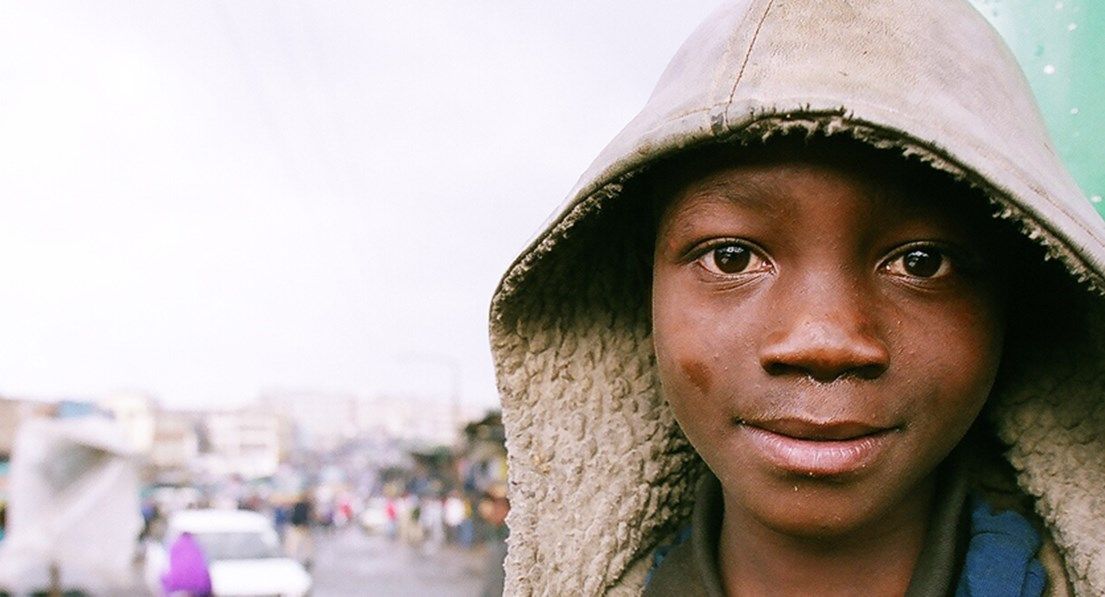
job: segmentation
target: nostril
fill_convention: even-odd
[[[790,364],[782,362],[764,363],[763,369],[772,377],[791,376],[797,376],[808,377],[815,381],[825,383],[848,378],[867,380],[874,380],[881,376],[887,368],[880,364],[873,364],[851,367],[822,367]]]
[[[780,362],[769,362],[764,364],[763,368],[769,375],[774,377],[797,373],[804,374],[804,371],[797,367]]]
[[[794,341],[790,342],[782,342],[768,347],[761,354],[761,367],[769,376],[802,376],[823,383],[845,378],[872,380],[879,378],[888,369],[889,355],[881,343],[873,340],[841,343],[818,341]]]
[[[886,366],[881,364],[872,364],[855,368],[853,374],[857,378],[868,380],[872,380],[881,376],[886,371]]]

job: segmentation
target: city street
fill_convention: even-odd
[[[384,537],[368,535],[353,526],[343,529],[316,534],[316,557],[313,569],[315,597],[373,596],[401,597],[408,596],[472,597],[480,595],[483,585],[483,576],[488,567],[488,550],[481,546],[466,551],[456,547],[444,547],[436,553],[424,554],[399,542],[392,543]]]
[[[313,597],[408,597],[432,595],[436,597],[475,597],[481,595],[484,585],[484,576],[490,565],[488,548],[481,545],[468,550],[452,547],[444,547],[434,554],[424,554],[399,542],[392,543],[382,536],[369,535],[352,526],[344,529],[329,531],[315,530],[315,562],[311,572],[314,580]],[[117,594],[138,596],[149,595],[141,582],[141,566],[136,564],[133,577],[126,587],[116,587]]]

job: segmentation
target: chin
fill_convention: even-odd
[[[864,528],[877,522],[883,517],[877,506],[878,501],[860,491],[854,486],[831,485],[816,481],[800,480],[793,483],[780,482],[764,483],[761,487],[771,489],[758,495],[750,495],[741,501],[747,518],[776,533],[797,539],[818,542],[832,542],[862,535]]]
[[[819,541],[833,541],[853,535],[869,522],[863,514],[846,508],[840,509],[828,508],[823,505],[810,507],[809,503],[802,506],[786,509],[774,516],[766,516],[760,522],[775,532],[799,539]]]

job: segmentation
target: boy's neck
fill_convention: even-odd
[[[931,477],[922,487],[876,523],[841,537],[817,540],[791,536],[767,527],[746,515],[727,494],[724,498],[725,512],[718,544],[718,567],[726,594],[732,597],[751,595],[904,595],[907,589],[923,547],[933,508],[935,485]]]

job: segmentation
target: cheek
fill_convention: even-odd
[[[675,284],[660,272],[654,274],[652,309],[653,342],[663,394],[676,413],[677,417],[683,425],[686,413],[700,410],[687,407],[687,403],[699,399],[710,389],[714,382],[714,375],[704,351],[701,332],[695,324],[696,319],[685,303],[686,299]]]
[[[755,354],[756,339],[763,334],[763,326],[773,307],[749,293],[723,292],[702,288],[702,283],[694,280],[694,274],[675,267],[657,267],[654,271],[652,291],[652,326],[653,344],[665,396],[671,403],[711,396],[728,398],[756,376],[758,361]]]
[[[926,316],[913,320],[901,342],[905,367],[918,384],[935,384],[931,391],[933,403],[926,418],[947,430],[960,429],[966,431],[989,396],[1001,361],[1005,325],[1003,315],[996,301],[989,297],[964,297],[963,299],[926,312]]]
[[[989,295],[965,298],[957,309],[950,309],[954,316],[952,320],[941,327],[939,343],[958,353],[959,368],[962,376],[961,382],[968,386],[980,386],[988,390],[996,374],[1003,353],[1005,325],[1004,315],[996,299]]]
[[[731,341],[740,334],[726,314],[716,312],[710,301],[685,291],[662,276],[655,276],[652,311],[654,349],[664,398],[671,406],[678,421],[688,435],[695,436],[705,427],[725,419],[724,412],[732,390],[731,377],[738,365]]]
[[[714,375],[706,363],[692,359],[688,359],[679,361],[678,365],[684,377],[702,394],[708,394],[711,387]]]
[[[710,368],[708,359],[704,357],[700,342],[701,338],[692,327],[686,324],[685,313],[665,310],[662,305],[653,304],[653,341],[659,376],[664,397],[678,413],[683,410],[682,406],[690,400],[700,399],[714,383],[714,373]]]

